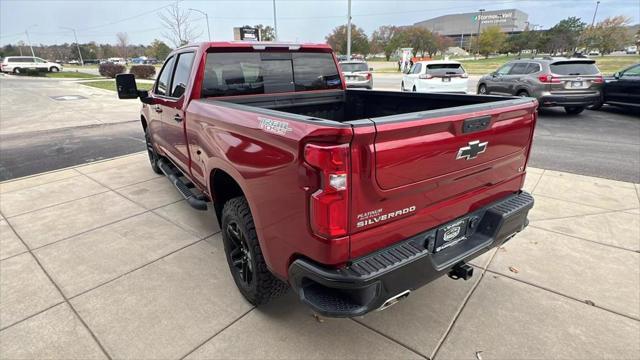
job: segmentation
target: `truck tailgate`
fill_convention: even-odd
[[[508,194],[517,192],[521,187],[536,119],[537,102],[532,99],[517,99],[402,115],[372,119],[375,129],[354,127],[355,136],[352,144],[354,151],[353,169],[354,173],[352,201],[353,210],[351,227],[352,231],[351,256],[358,256],[368,250],[384,246],[416,233],[444,223]],[[400,220],[411,217],[410,222]]]
[[[426,181],[440,182],[464,177],[479,170],[489,169],[486,164],[523,155],[529,143],[532,129],[532,108],[506,112],[499,109],[479,114],[464,114],[442,117],[428,117],[410,121],[392,122],[376,121],[375,154],[376,181],[382,189],[390,189]],[[487,123],[485,130],[462,130],[465,122],[477,128]],[[498,180],[505,178],[511,174],[498,175]]]

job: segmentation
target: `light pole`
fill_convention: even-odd
[[[197,12],[203,14],[205,17],[207,25],[208,36],[209,42],[211,42],[211,38],[212,40],[209,24],[208,14],[207,13],[197,9],[189,8],[188,10]]]
[[[479,53],[480,49],[480,35],[481,21],[482,13],[486,10],[484,9],[479,9],[479,14],[477,17],[478,22],[477,39],[477,48],[475,53],[474,51],[474,60],[477,59],[477,53]]]
[[[347,35],[347,61],[351,61],[351,0],[348,0],[348,14]]]
[[[597,1],[596,4],[596,6],[592,20],[591,27],[595,26],[594,25],[595,20],[598,9],[598,7],[600,3],[600,1]]]
[[[276,8],[276,2],[277,1],[273,0],[273,13],[274,27],[275,39],[273,40],[277,41],[279,40],[278,33],[277,19]]]
[[[35,57],[34,51],[32,45],[28,32],[29,29],[38,25],[34,24],[25,29],[25,34],[30,47],[31,52],[33,57]]]
[[[61,27],[59,28],[69,30],[73,32],[77,48],[80,62],[81,66],[84,66],[84,64],[80,49],[78,39],[77,37],[76,30],[72,28],[66,27]]]

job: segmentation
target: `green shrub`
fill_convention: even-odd
[[[126,71],[126,66],[110,63],[105,63],[100,65],[99,70],[100,75],[111,78],[115,78],[116,75],[121,73],[125,73]]]
[[[130,67],[129,73],[135,75],[136,78],[144,79],[148,79],[152,78],[155,74],[155,67],[151,65],[134,65]]]

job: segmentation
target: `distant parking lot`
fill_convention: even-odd
[[[0,181],[144,150],[143,134],[138,124],[140,103],[134,100],[126,101],[117,99],[114,92],[83,86],[73,81],[50,79],[29,79],[4,76],[0,80],[2,115],[0,119]],[[602,111],[586,111],[577,116],[567,116],[564,111],[553,109],[544,109],[540,111],[530,164],[537,167],[626,181],[640,182],[640,115],[607,106]],[[402,75],[397,74],[375,74],[374,79],[374,89],[398,90]],[[478,77],[470,76],[470,91],[474,90]],[[64,100],[65,96],[81,96],[86,99]],[[63,101],[56,101],[51,97],[63,97]]]

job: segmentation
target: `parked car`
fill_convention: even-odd
[[[625,50],[626,54],[637,54],[638,52],[638,47],[634,45],[632,46],[628,46]]]
[[[152,169],[170,180],[196,210],[212,207],[221,229],[222,240],[231,274],[240,292],[253,304],[263,304],[292,286],[300,300],[322,315],[341,317],[357,316],[395,304],[423,285],[445,274],[455,279],[469,279],[474,271],[466,262],[506,242],[527,225],[527,214],[533,205],[533,197],[522,191],[537,115],[536,99],[347,89],[340,76],[337,62],[328,44],[306,44],[209,42],[175,49],[166,60],[150,92],[137,90],[134,74],[118,74],[116,79],[119,98],[140,98],[142,102],[141,121]]]
[[[599,51],[597,50],[591,50],[588,54],[588,56],[599,56],[601,55]]]
[[[107,59],[107,62],[119,65],[127,65],[127,61],[125,59],[116,57],[112,57]]]
[[[625,107],[640,108],[640,63],[638,63],[615,73],[610,77],[605,77],[602,92],[602,96],[599,102],[589,107],[589,109],[595,110],[599,109],[605,104],[620,106]]]
[[[68,64],[73,65],[80,65],[80,61],[78,60],[70,60],[68,63]]]
[[[373,69],[369,67],[367,63],[363,61],[346,61],[338,63],[345,79],[346,85],[347,87],[372,89],[373,85],[373,78],[372,73]]]
[[[403,76],[401,87],[401,91],[426,92],[447,92],[466,93],[468,89],[468,76],[461,63],[454,61],[421,61],[415,63]]]
[[[494,72],[481,78],[478,83],[477,94],[494,94],[511,95],[537,98],[541,107],[562,106],[568,114],[579,114],[588,106],[595,104],[600,100],[603,78],[593,59],[564,58],[544,58],[540,59],[514,60],[507,63]]]
[[[29,69],[52,72],[60,72],[64,67],[59,63],[51,62],[37,57],[23,56],[9,56],[4,58],[2,64],[0,64],[1,71],[7,73],[11,72],[17,74],[21,73]]]

